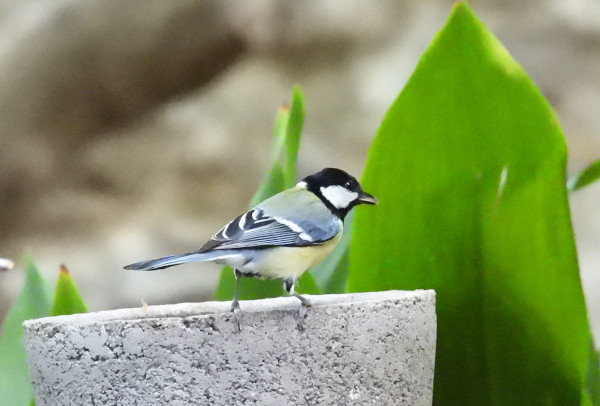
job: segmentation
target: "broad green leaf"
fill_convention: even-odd
[[[60,315],[66,315],[78,313],[86,313],[88,310],[86,305],[80,295],[73,279],[65,266],[63,264],[60,269],[57,284],[55,290],[54,300],[51,312],[51,315],[55,316]]]
[[[595,347],[593,340],[590,340],[589,353],[587,376],[585,390],[585,394],[589,400],[589,404],[600,405],[600,364],[599,353]]]
[[[10,309],[8,314],[2,325],[2,330],[0,338],[0,406],[24,406],[30,404],[33,394],[33,390],[26,362],[24,346],[22,340],[22,324],[25,320],[43,317],[49,315],[51,304],[51,289],[41,276],[32,261],[27,261],[25,283],[21,292]]]
[[[423,55],[413,75],[387,113],[369,152],[362,185],[380,199],[377,208],[358,208],[354,219],[348,286],[350,291],[401,289],[436,289],[437,295],[438,334],[433,404],[440,405],[581,405],[588,361],[590,336],[571,227],[565,183],[566,146],[551,107],[518,64],[464,3],[457,3],[447,23]]]
[[[570,178],[567,184],[569,191],[574,191],[586,187],[600,179],[600,160],[597,160],[582,171],[575,175]]]
[[[288,188],[294,186],[297,177],[296,168],[300,138],[305,114],[303,96],[299,87],[294,87],[291,106],[283,106],[278,113],[275,121],[274,132],[275,138],[271,166],[263,182],[251,200],[250,208],[254,206],[267,198]],[[240,281],[239,299],[255,299],[280,296],[283,292],[282,282],[274,280],[263,280],[244,278]],[[221,273],[219,282],[214,295],[216,300],[230,300],[233,296],[235,284],[235,279],[231,267],[224,267]],[[310,273],[306,272],[297,283],[297,291],[304,293],[320,293]]]

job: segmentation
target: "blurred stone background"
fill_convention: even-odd
[[[417,60],[450,13],[453,1],[336,0],[219,2],[196,0],[0,0],[0,243],[0,257],[10,257],[22,269],[25,255],[32,257],[53,284],[61,262],[70,268],[92,310],[138,306],[142,299],[151,304],[209,299],[220,268],[209,264],[186,265],[172,270],[140,274],[120,269],[129,262],[194,249],[222,225],[245,208],[269,162],[273,118],[279,106],[289,98],[293,84],[300,84],[306,96],[307,115],[299,161],[301,177],[326,166],[338,166],[360,176],[369,144],[385,112],[416,65]],[[553,105],[561,121],[570,150],[569,172],[575,172],[600,157],[600,3],[593,0],[480,1],[472,1],[470,5],[528,72]],[[600,184],[570,195],[585,292],[596,336],[600,337]],[[18,270],[0,274],[0,320],[21,287],[23,276]]]

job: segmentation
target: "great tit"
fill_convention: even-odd
[[[198,250],[135,263],[123,267],[129,270],[151,271],[190,262],[207,261],[232,266],[236,281],[231,311],[239,311],[238,287],[241,277],[253,277],[282,280],[285,291],[299,299],[302,305],[299,311],[299,328],[302,329],[302,321],[311,302],[294,291],[294,283],[307,270],[321,262],[334,248],[341,238],[344,218],[355,205],[362,204],[377,204],[377,199],[364,191],[356,179],[342,170],[334,168],[325,168],[319,172],[303,178],[296,186],[281,192],[265,200],[252,209],[234,219],[222,228]]]

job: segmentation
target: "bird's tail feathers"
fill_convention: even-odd
[[[161,258],[139,262],[127,265],[123,269],[141,271],[150,271],[167,268],[173,266],[189,262],[212,261],[232,255],[224,252],[214,251],[209,251],[207,252],[191,252],[182,254],[166,256]]]

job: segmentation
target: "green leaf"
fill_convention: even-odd
[[[265,181],[261,184],[251,200],[250,208],[255,206],[267,198],[276,194],[280,191],[284,189],[284,176],[279,162],[275,162],[268,172]]]
[[[600,160],[597,160],[586,168],[586,169],[573,176],[568,180],[567,187],[569,191],[574,191],[588,186],[596,181],[600,178]]]
[[[24,346],[22,340],[22,324],[25,320],[43,317],[49,314],[51,303],[51,291],[49,286],[42,278],[34,264],[28,260],[26,266],[26,278],[22,291],[10,309],[8,314],[2,325],[2,332],[0,339],[0,406],[17,406],[30,404],[33,394],[33,390],[26,362]]]
[[[86,313],[88,310],[86,305],[80,295],[72,277],[65,266],[61,265],[58,279],[55,291],[54,301],[52,306],[51,315],[55,316],[60,315],[66,315],[78,313]]]
[[[294,186],[297,180],[297,157],[299,148],[301,133],[303,127],[305,114],[303,95],[299,87],[295,86],[293,90],[292,102],[292,106],[289,112],[289,117],[285,134],[285,158],[283,163],[285,184],[283,188],[289,188]]]
[[[283,105],[279,110],[276,116],[274,128],[274,134],[275,138],[274,143],[271,160],[271,166],[267,172],[265,178],[253,196],[250,203],[250,209],[264,200],[278,193],[286,188],[286,182],[280,158],[286,142],[286,131],[288,122],[290,118],[290,110],[288,105]]]
[[[580,405],[588,361],[590,335],[571,228],[565,182],[566,148],[564,138],[549,104],[516,62],[464,3],[457,3],[447,23],[423,55],[413,75],[387,113],[369,152],[362,185],[380,199],[378,207],[356,210],[350,253],[349,291],[400,289],[436,289],[437,295],[438,333],[434,394],[435,405]]]
[[[296,182],[297,172],[297,156],[302,128],[305,114],[303,96],[299,87],[294,87],[291,106],[283,106],[279,111],[275,120],[274,132],[275,138],[272,157],[272,164],[263,182],[251,200],[250,208],[271,196],[293,186]],[[280,296],[283,292],[282,282],[274,280],[262,280],[247,278],[242,278],[239,289],[239,299],[255,299]],[[230,300],[233,296],[235,284],[235,279],[231,267],[223,267],[214,296],[216,300]],[[310,272],[306,272],[299,280],[296,285],[298,292],[315,294],[320,292],[313,280]]]
[[[587,376],[585,387],[585,394],[589,400],[589,404],[600,405],[600,364],[599,353],[596,349],[593,340],[590,340]]]

